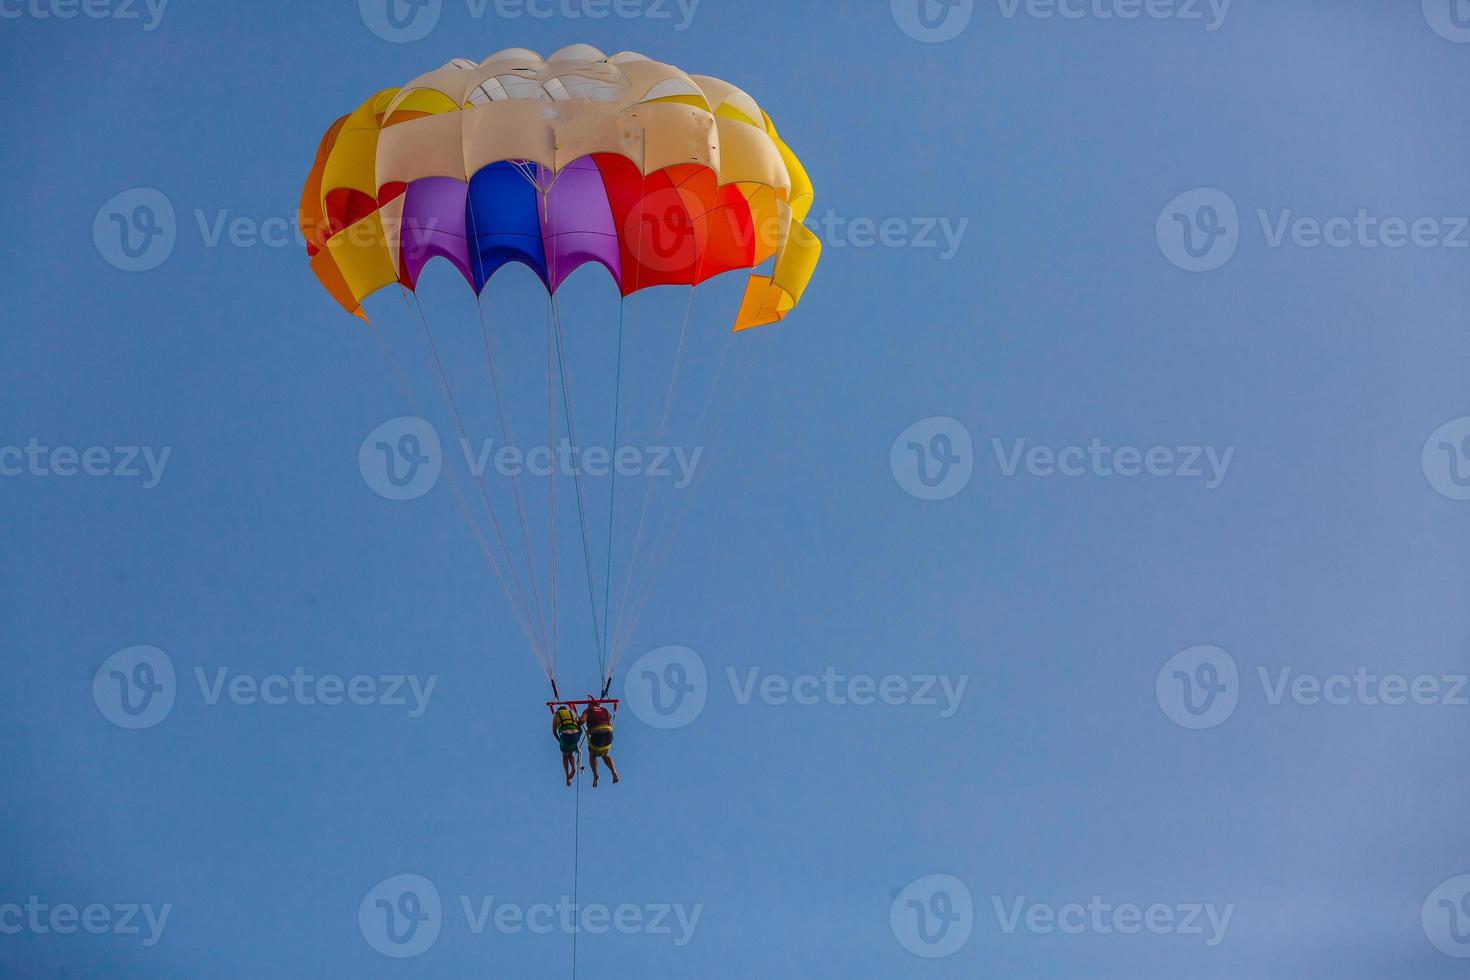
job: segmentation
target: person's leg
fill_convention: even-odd
[[[604,760],[611,775],[614,784],[620,783],[620,778],[610,753],[604,756]]]
[[[571,785],[575,775],[575,764],[573,754],[564,752],[563,757],[564,773],[567,785]]]
[[[594,789],[598,786],[600,777],[599,768],[599,755],[595,752],[590,753],[593,778],[592,785]]]

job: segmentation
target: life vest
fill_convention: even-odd
[[[612,731],[612,719],[610,713],[601,705],[593,705],[588,708],[585,716],[589,733],[608,731]]]
[[[556,710],[556,726],[559,734],[570,735],[575,734],[580,730],[580,726],[573,712],[564,706]]]

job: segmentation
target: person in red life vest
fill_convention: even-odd
[[[610,753],[610,748],[613,741],[613,718],[604,705],[589,695],[587,699],[590,703],[582,715],[580,720],[587,734],[593,773],[593,788],[597,787],[599,780],[599,760],[605,762],[615,784],[619,782],[620,778]]]

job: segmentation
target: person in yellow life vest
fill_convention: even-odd
[[[578,750],[582,735],[582,726],[571,708],[565,705],[556,707],[553,717],[552,729],[561,749],[566,783],[569,787],[575,778],[577,765],[575,755]]]
[[[615,785],[621,779],[609,751],[613,740],[613,720],[611,715],[603,704],[588,695],[589,705],[582,715],[580,720],[587,732],[593,772],[593,788],[597,787],[599,780],[599,760],[605,762]]]

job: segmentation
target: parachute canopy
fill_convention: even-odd
[[[344,308],[363,319],[362,299],[393,283],[412,290],[426,262],[439,256],[453,264],[477,293],[508,262],[530,266],[551,293],[583,264],[598,263],[610,273],[624,296],[654,285],[694,285],[730,270],[752,270],[734,330],[778,322],[798,303],[819,259],[820,241],[802,222],[810,210],[814,190],[802,165],[752,96],[724,81],[683,71],[628,51],[612,56],[580,43],[544,58],[526,49],[503,50],[478,63],[459,58],[398,88],[384,89],[335,122],[323,137],[302,197],[301,224],[317,279]],[[752,271],[772,259],[770,275]]]

